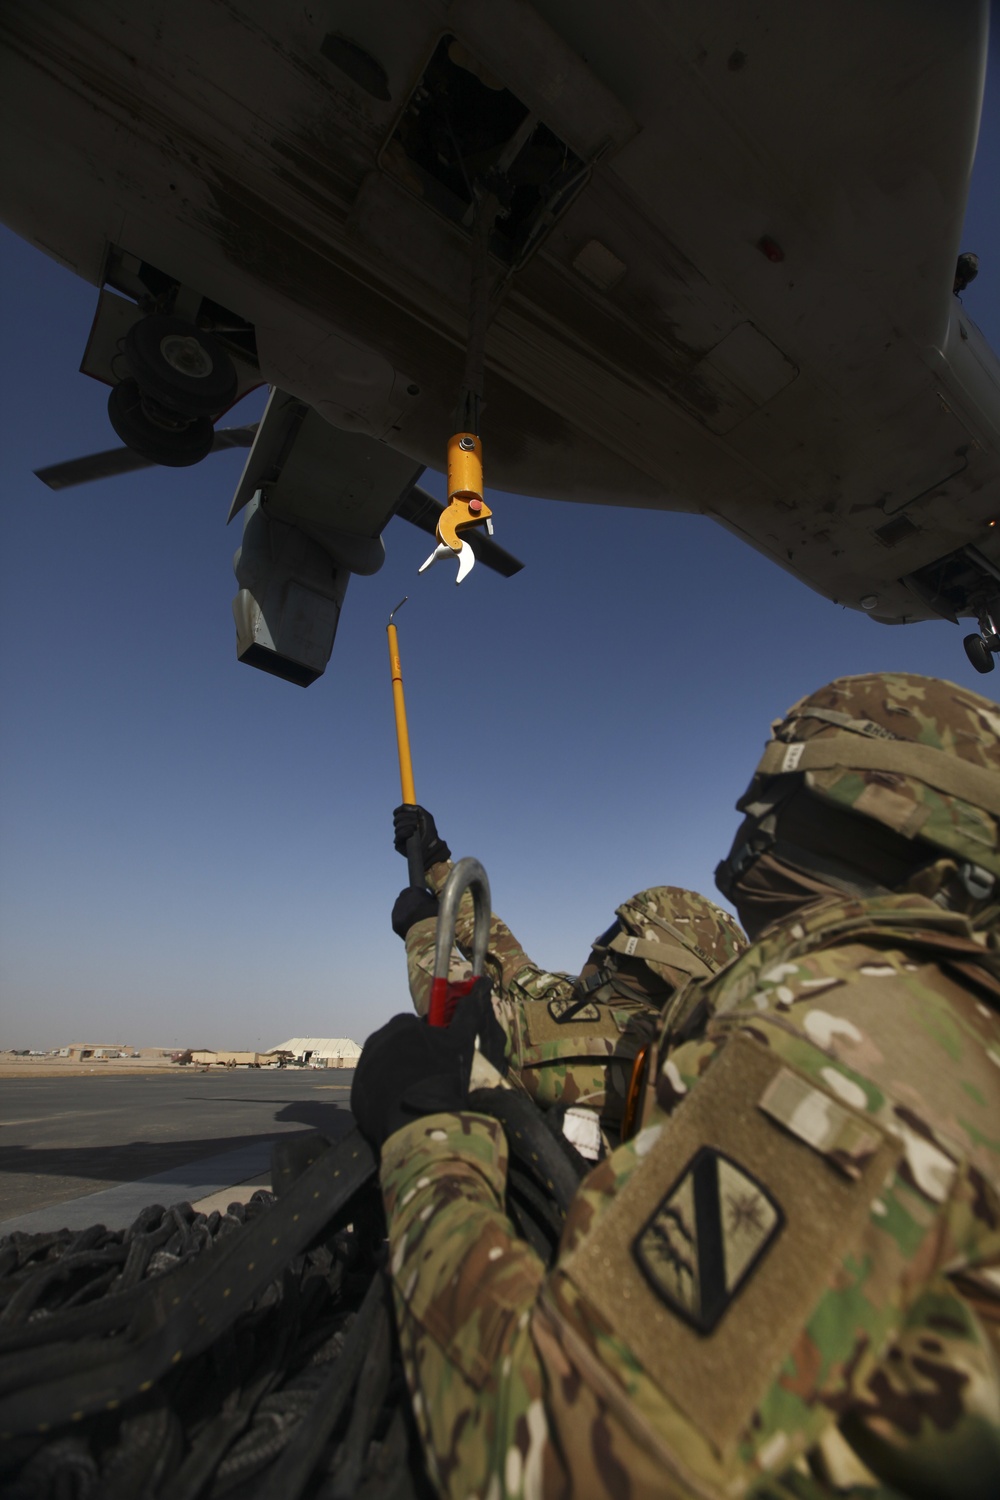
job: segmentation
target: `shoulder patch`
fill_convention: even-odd
[[[752,1175],[723,1153],[706,1146],[694,1155],[633,1242],[633,1253],[643,1273],[660,1299],[702,1334],[710,1334],[779,1233],[785,1220],[778,1204]]]
[[[867,1335],[883,1315],[896,1318],[893,1288],[927,1235],[939,1234],[938,1219],[930,1207],[913,1222],[913,1240],[897,1244],[898,1221],[883,1225],[874,1201],[884,1195],[903,1156],[901,1143],[871,1120],[881,1144],[853,1177],[757,1107],[773,1077],[789,1064],[770,1047],[741,1031],[726,1042],[641,1157],[632,1140],[610,1158],[623,1178],[614,1204],[560,1260],[555,1278],[565,1277],[586,1306],[605,1321],[666,1399],[720,1453],[731,1453],[746,1435],[756,1409],[785,1414],[789,1387],[784,1361],[790,1357],[807,1407],[828,1367],[797,1362],[803,1332],[819,1306],[854,1309],[844,1316]],[[711,1493],[725,1493],[721,1481]]]

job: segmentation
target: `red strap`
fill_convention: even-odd
[[[473,976],[468,979],[456,982],[449,982],[445,977],[433,979],[430,1003],[427,1019],[430,1026],[447,1027],[451,1022],[460,999],[470,992],[480,976]]]

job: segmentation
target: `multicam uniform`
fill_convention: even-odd
[[[829,897],[779,921],[723,973],[678,995],[665,1016],[654,1109],[641,1132],[594,1169],[572,1206],[557,1265],[551,1273],[513,1232],[503,1210],[506,1148],[499,1126],[480,1115],[426,1117],[388,1138],[382,1168],[397,1316],[414,1406],[436,1485],[449,1497],[541,1497],[937,1496],[981,1500],[1000,1493],[1000,946],[995,908],[970,916],[909,893]],[[883,765],[842,766],[856,800],[867,784],[895,794],[869,798],[897,821],[950,822],[937,847],[971,837],[984,869],[1000,875],[1000,745],[968,732],[934,737],[920,723],[921,742],[995,773],[970,777],[991,818],[932,785],[913,797],[913,770],[933,776],[926,757],[905,755],[911,772],[894,777]]]
[[[504,1214],[505,1141],[497,1124],[475,1115],[429,1117],[390,1137],[382,1155],[398,1318],[417,1414],[442,1492],[452,1496],[742,1495],[761,1474],[780,1474],[804,1454],[817,1474],[875,1484],[858,1454],[903,1490],[966,1497],[989,1494],[976,1475],[1000,1475],[1000,1350],[1000,959],[964,919],[918,897],[887,897],[883,903],[846,902],[778,926],[715,982],[682,999],[650,1124],[590,1174],[573,1207],[554,1274],[515,1236]],[[794,1475],[768,1494],[837,1493]]]
[[[534,964],[502,919],[492,915],[485,967],[493,981],[501,1021],[508,1036],[508,1061],[516,1078],[541,1107],[584,1106],[597,1112],[606,1135],[616,1144],[633,1064],[642,1046],[654,1038],[665,1001],[691,978],[707,976],[735,957],[747,944],[739,926],[728,913],[696,893],[673,887],[659,887],[638,893],[617,909],[616,933],[597,940],[581,976],[547,971]],[[436,920],[430,917],[414,924],[405,936],[410,990],[418,1015],[427,1013],[434,967]],[[456,981],[470,976],[474,912],[469,894],[460,902],[449,978]],[[443,861],[427,870],[428,885],[439,894],[453,866]]]

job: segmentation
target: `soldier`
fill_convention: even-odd
[[[619,1143],[635,1063],[657,1032],[660,1015],[669,998],[690,979],[714,973],[746,948],[746,938],[731,915],[697,893],[674,887],[655,887],[639,892],[617,908],[615,922],[594,942],[580,975],[546,971],[532,961],[502,919],[492,915],[485,968],[493,983],[497,1013],[508,1037],[507,1054],[514,1077],[541,1108],[562,1111],[564,1132],[585,1156],[596,1160],[602,1147]],[[392,913],[393,930],[405,941],[410,991],[417,1014],[427,1014],[434,967],[437,899],[451,869],[450,850],[438,834],[433,816],[421,807],[403,805],[394,811],[395,847],[403,855],[414,832],[420,833],[421,854],[430,891],[409,885],[400,893]],[[455,981],[470,977],[473,930],[472,900],[468,894],[460,905],[449,977]]]
[[[421,1075],[396,1072],[391,1101],[375,1097],[382,1061],[401,1058],[399,1020],[371,1040],[355,1079],[358,1124],[380,1143],[396,1311],[416,1417],[439,1493],[457,1497],[727,1497],[903,1496],[985,1500],[1000,1493],[1000,710],[969,690],[917,675],[880,674],[840,679],[795,705],[774,731],[741,806],[746,818],[717,877],[757,941],[719,976],[688,988],[666,1012],[658,1064],[656,1104],[642,1131],[591,1172],[574,1201],[553,1271],[514,1235],[504,1210],[505,1140],[495,1122],[460,1107],[472,1046],[468,1035],[428,1037],[442,1088],[412,1098]],[[488,1015],[475,1019],[490,1049]]]

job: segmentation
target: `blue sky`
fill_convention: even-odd
[[[705,518],[565,505],[491,493],[498,541],[528,563],[512,581],[478,568],[459,590],[444,566],[417,580],[429,539],[399,519],[388,526],[383,571],[351,582],[328,672],[306,692],[236,663],[231,606],[239,528],[225,521],[244,455],[223,453],[190,470],[150,470],[53,495],[31,475],[35,467],[112,445],[104,388],[77,373],[97,293],[5,230],[0,233],[5,335],[0,367],[3,544],[0,550],[0,694],[4,721],[0,794],[0,1046],[53,1046],[81,1038],[159,1045],[268,1047],[293,1034],[364,1036],[408,1002],[402,944],[390,932],[389,912],[406,872],[390,841],[399,789],[385,631],[389,610],[409,593],[398,622],[417,790],[456,853],[480,857],[490,874],[495,906],[539,963],[576,970],[618,902],[644,885],[675,882],[714,894],[712,872],[739,820],[732,807],[750,777],[772,718],[805,692],[839,674],[894,668],[945,676],[996,697],[993,678],[977,678],[963,656],[960,629],[940,621],[892,630],[826,602]],[[963,244],[982,258],[965,308],[1000,349],[1000,93],[994,65]],[[259,395],[239,410],[256,417]]]

